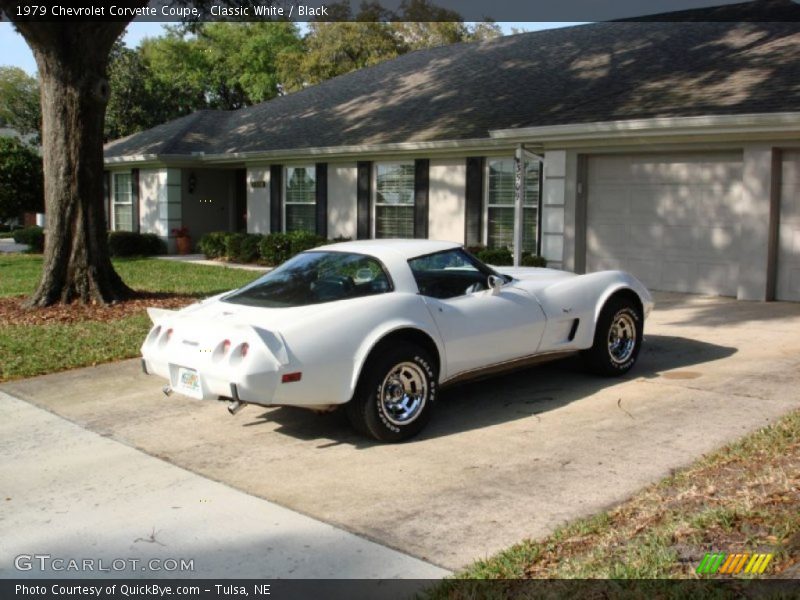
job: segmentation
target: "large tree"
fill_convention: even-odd
[[[42,147],[46,210],[48,221],[42,279],[28,303],[34,307],[73,301],[109,303],[129,298],[133,293],[114,270],[108,253],[103,188],[103,124],[110,89],[106,76],[110,50],[126,26],[127,22],[44,22],[18,21],[14,24],[32,50],[39,71],[42,118]],[[13,19],[15,2],[11,0],[0,0],[0,10]],[[143,0],[134,4],[145,6],[147,2]]]

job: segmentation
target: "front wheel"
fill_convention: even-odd
[[[639,308],[631,300],[624,298],[611,298],[603,308],[596,324],[593,346],[582,353],[587,366],[592,372],[605,376],[617,376],[627,373],[636,362],[641,346],[643,335],[643,316]]]
[[[419,433],[430,419],[437,392],[437,374],[434,369],[432,360],[427,352],[415,345],[406,343],[399,343],[391,346],[385,345],[376,349],[365,366],[354,397],[346,406],[347,415],[354,428],[363,434],[383,442],[401,442]]]

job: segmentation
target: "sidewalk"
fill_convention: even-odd
[[[16,244],[12,238],[0,238],[0,253],[10,253],[23,252],[27,250],[28,246],[24,244]]]
[[[255,265],[242,264],[223,262],[225,261],[210,260],[206,259],[203,254],[190,254],[188,255],[168,255],[156,256],[155,258],[163,260],[210,266],[216,266],[232,268],[266,273],[273,268]]]
[[[398,578],[431,579],[449,575],[447,571],[301,514],[218,483],[91,432],[0,391],[0,481],[4,482],[0,510],[0,578],[56,577],[215,578]],[[35,554],[70,560],[94,559],[109,567],[115,559],[139,561],[137,566],[109,572],[40,571],[36,562],[30,571],[15,570],[15,556]],[[143,570],[155,558],[168,569],[166,559],[193,560],[193,571]]]

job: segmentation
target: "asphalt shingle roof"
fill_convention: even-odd
[[[347,74],[283,97],[235,111],[201,111],[106,145],[105,157],[130,155],[252,152],[401,142],[455,140],[489,137],[489,130],[534,126],[672,116],[717,115],[800,111],[800,26],[796,23],[730,22],[609,22],[507,36],[483,43],[459,44],[414,52],[369,68]]]

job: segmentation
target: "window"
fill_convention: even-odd
[[[223,298],[225,302],[261,307],[293,307],[361,297],[389,292],[392,288],[389,278],[380,263],[372,257],[354,253],[309,251],[297,255],[255,282]]]
[[[132,177],[130,173],[116,173],[113,178],[114,182],[113,193],[113,228],[117,231],[133,231],[133,218]]]
[[[453,249],[412,259],[408,261],[419,290],[422,295],[440,299],[452,298],[488,289],[488,275],[497,275],[494,271],[461,249]]]
[[[375,189],[375,225],[374,238],[414,238],[414,183],[415,169],[413,161],[408,163],[377,163],[375,169],[376,174]]]
[[[515,199],[515,161],[511,159],[489,159],[488,164],[487,191],[486,245],[493,248],[504,247],[513,248],[514,233]],[[536,254],[539,198],[539,173],[540,165],[537,160],[525,164],[525,193],[523,207],[522,240],[522,251]]]
[[[316,233],[316,175],[314,166],[303,166],[299,167],[286,167],[285,203],[285,223],[284,228],[286,232],[302,230]]]

